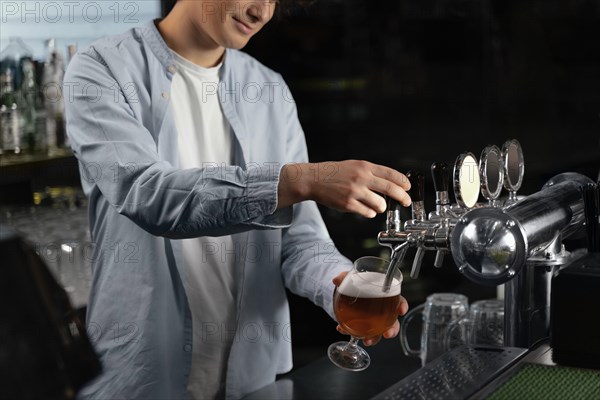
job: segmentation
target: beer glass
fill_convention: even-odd
[[[414,308],[405,315],[402,321],[400,335],[400,340],[404,353],[408,356],[420,357],[422,366],[433,360],[446,352],[445,339],[447,330],[450,325],[466,316],[469,308],[468,298],[462,294],[452,293],[435,293],[427,297],[426,302]],[[414,349],[409,345],[407,333],[410,322],[417,315],[422,315],[421,322],[422,330],[420,340],[420,348]]]
[[[504,300],[492,299],[476,301],[471,305],[467,316],[451,324],[448,328],[446,335],[446,349],[449,350],[461,344],[500,346],[504,345]]]
[[[367,256],[357,259],[354,263],[353,269],[349,272],[334,293],[333,304],[335,315],[340,326],[351,335],[351,340],[347,342],[336,342],[329,346],[328,355],[331,361],[340,368],[352,371],[362,371],[370,365],[370,358],[367,352],[357,345],[358,340],[380,335],[392,326],[397,319],[400,296],[402,277],[401,272],[397,269],[392,273],[390,287],[385,286],[386,273],[390,264],[389,262],[380,258]]]

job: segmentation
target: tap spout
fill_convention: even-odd
[[[404,258],[405,258],[407,249],[409,245],[409,242],[405,242],[398,245],[392,247],[392,251],[391,256],[390,263],[387,270],[384,282],[383,289],[384,292],[388,292],[390,289],[394,274],[396,269],[399,268]]]

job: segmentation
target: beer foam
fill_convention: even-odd
[[[394,278],[389,291],[387,292],[383,292],[382,287],[385,279],[385,275],[380,273],[367,271],[356,274],[349,273],[351,274],[345,278],[337,290],[342,294],[350,297],[371,298],[379,298],[395,296],[400,294],[401,290],[400,279]]]

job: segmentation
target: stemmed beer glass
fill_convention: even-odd
[[[400,303],[400,296],[402,276],[398,268],[392,272],[391,281],[386,282],[386,275],[390,262],[380,258],[367,256],[356,260],[352,269],[346,276],[334,294],[333,304],[336,317],[341,327],[352,336],[349,342],[342,341],[331,344],[328,349],[328,355],[331,361],[340,368],[352,371],[362,371],[370,365],[370,358],[367,352],[358,345],[358,340],[380,335],[392,326],[398,317],[398,307]]]

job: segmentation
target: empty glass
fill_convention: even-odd
[[[446,331],[451,324],[457,322],[467,315],[469,306],[467,297],[461,294],[453,293],[437,293],[428,296],[425,303],[414,308],[406,314],[401,323],[400,340],[404,353],[409,356],[420,357],[422,365],[424,365],[446,352]],[[422,332],[420,336],[420,349],[412,349],[408,343],[407,334],[407,329],[411,320],[416,316],[422,314]]]
[[[469,309],[468,316],[450,325],[446,335],[446,349],[449,350],[459,345],[465,344],[474,345],[481,345],[502,346],[504,342],[504,304],[502,300],[494,299],[475,301]]]

